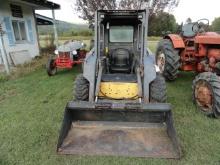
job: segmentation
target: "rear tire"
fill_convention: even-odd
[[[167,99],[167,95],[166,84],[164,77],[161,74],[157,74],[156,78],[150,85],[150,102],[152,102],[165,103]]]
[[[176,50],[173,46],[172,42],[168,39],[164,39],[159,42],[156,52],[156,64],[160,67],[160,71],[166,79],[167,80],[172,81],[176,79],[179,72],[178,70],[180,67],[180,58],[178,50]]]
[[[214,73],[208,72],[203,72],[205,73],[198,74],[194,80],[193,83],[193,100],[199,110],[206,115],[212,117],[220,118],[220,77],[218,76]],[[210,95],[211,99],[205,95],[208,92],[206,91],[210,92]],[[205,90],[206,93],[202,92]],[[205,97],[205,103],[204,100],[203,100]]]
[[[76,78],[75,82],[74,83],[73,95],[75,100],[82,101],[88,101],[89,97],[89,82],[84,78],[82,74],[79,74]]]
[[[94,47],[94,39],[90,40],[90,49],[91,51]]]
[[[57,69],[55,63],[55,59],[54,59],[50,57],[48,60],[46,67],[47,72],[48,76],[53,76],[57,73]]]

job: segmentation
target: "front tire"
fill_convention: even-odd
[[[54,76],[57,72],[56,64],[55,63],[55,59],[54,59],[50,57],[48,60],[46,67],[47,72],[48,76]]]
[[[167,95],[166,84],[164,77],[161,74],[157,74],[156,78],[150,85],[150,102],[152,102],[165,103],[167,99]]]
[[[178,70],[180,67],[180,58],[178,50],[176,50],[173,46],[172,42],[168,39],[164,39],[159,42],[156,52],[156,64],[159,66],[161,74],[166,78],[166,80],[172,81],[176,79],[179,72]]]
[[[90,40],[90,49],[91,51],[94,47],[94,39]]]
[[[84,77],[82,74],[79,74],[76,79],[74,83],[73,95],[75,100],[82,101],[88,101],[89,97],[89,83]]]
[[[205,72],[196,76],[196,77],[193,82],[193,100],[199,110],[203,113],[208,116],[213,116],[217,118],[219,118],[220,116],[220,77],[218,76],[214,73],[209,72]]]

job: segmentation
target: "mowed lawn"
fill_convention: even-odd
[[[82,156],[62,156],[56,154],[56,146],[65,106],[67,102],[72,99],[72,90],[73,82],[76,76],[80,71],[80,67],[76,67],[69,71],[60,71],[55,77],[48,77],[43,67],[36,71],[25,76],[12,80],[0,82],[0,165],[24,165],[28,164],[33,165],[43,164],[47,165],[72,164],[107,164],[111,165],[118,164],[130,164],[134,165],[143,164],[199,164],[203,164],[220,165],[220,120],[208,118],[196,110],[196,108],[192,102],[192,94],[191,86],[194,75],[193,73],[181,73],[177,81],[171,83],[167,83],[168,87],[168,102],[172,104],[175,124],[179,140],[181,144],[183,155],[181,160],[152,159],[120,157]],[[156,44],[150,45],[153,50]]]

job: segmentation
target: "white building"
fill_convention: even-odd
[[[19,64],[23,63],[38,55],[39,55],[39,45],[37,31],[37,21],[40,21],[39,24],[42,24],[42,18],[37,19],[35,15],[35,10],[52,10],[60,9],[60,5],[44,0],[1,0],[0,5],[0,23],[3,34],[0,41],[0,64],[4,64],[4,58],[6,55],[7,60],[10,65]]]

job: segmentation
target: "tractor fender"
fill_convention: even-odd
[[[175,49],[185,48],[185,45],[183,40],[181,36],[174,34],[170,34],[166,36],[165,35],[164,39],[170,39],[172,42]]]

